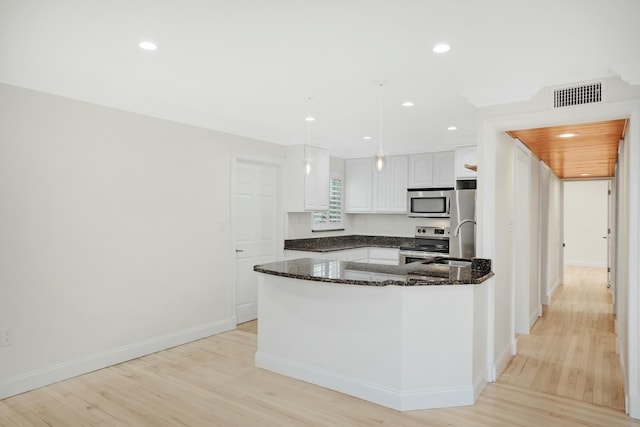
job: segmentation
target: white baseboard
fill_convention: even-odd
[[[180,345],[223,332],[235,329],[235,319],[230,318],[215,322],[206,324],[109,350],[88,356],[39,369],[10,378],[0,380],[0,400],[15,395],[80,375],[130,360]]]
[[[487,378],[487,372],[483,371],[475,378],[473,382],[474,398],[474,402],[476,401],[487,384],[488,383]]]
[[[548,301],[550,302],[553,296],[557,290],[560,284],[560,280],[557,280],[552,287],[548,292]]]
[[[540,306],[530,314],[529,324],[529,328],[532,328],[541,314],[541,306]]]
[[[575,260],[564,260],[564,265],[578,266],[591,267],[606,268],[608,263],[604,262],[595,262],[591,261]]]
[[[483,378],[466,387],[446,389],[427,389],[407,391],[399,390],[363,381],[357,378],[349,377],[335,372],[323,370],[299,364],[277,356],[258,351],[255,357],[255,366],[271,371],[363,399],[386,407],[401,411],[428,409],[472,405],[475,400],[474,394],[480,392],[486,383]]]
[[[513,344],[511,345],[507,345],[500,354],[496,361],[495,361],[493,370],[494,372],[493,381],[496,381],[499,376],[503,373],[511,359],[514,354],[513,348]]]

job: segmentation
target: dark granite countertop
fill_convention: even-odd
[[[436,257],[427,260],[399,266],[307,258],[303,258],[254,266],[254,271],[271,275],[315,281],[358,285],[377,286],[395,285],[400,286],[455,285],[480,284],[494,275],[491,271],[491,260],[478,258],[470,260],[463,260],[452,258]],[[451,260],[451,264],[438,264],[446,259]]]
[[[377,247],[398,248],[402,246],[413,246],[415,243],[415,239],[410,237],[374,236],[356,235],[350,235],[346,236],[340,236],[296,239],[289,239],[284,241],[284,250],[292,250],[318,252],[327,252],[366,247]]]

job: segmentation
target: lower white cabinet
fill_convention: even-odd
[[[399,249],[391,248],[371,247],[369,249],[368,262],[376,264],[399,265]]]
[[[367,247],[362,248],[358,248],[324,252],[318,252],[291,250],[284,250],[284,259],[288,260],[300,258],[314,258],[332,260],[358,262],[378,264],[395,265],[399,265],[399,249],[393,248]]]

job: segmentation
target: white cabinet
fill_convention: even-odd
[[[373,158],[350,159],[346,161],[346,197],[345,210],[349,213],[406,213],[406,192],[408,184],[408,156],[389,156],[387,166],[380,172],[374,170]]]
[[[289,212],[318,211],[327,210],[329,205],[329,151],[319,147],[301,145],[287,146],[287,159],[285,169],[285,210]],[[305,159],[308,155],[312,159],[311,172],[308,176],[305,172]]]
[[[433,187],[455,187],[455,170],[454,165],[455,159],[455,155],[454,151],[448,151],[444,152],[438,152],[434,153],[433,174]]]
[[[369,248],[356,248],[340,251],[336,251],[344,253],[340,259],[342,260],[356,262],[368,262],[369,254]]]
[[[369,248],[368,261],[369,263],[378,264],[399,265],[399,249],[391,248],[371,247]]]
[[[373,211],[379,213],[406,213],[407,209],[408,166],[409,163],[408,156],[389,156],[387,166],[381,172],[374,172],[374,184]]]
[[[433,187],[433,153],[426,153],[424,154],[417,154],[409,156],[409,188],[424,188]]]
[[[345,182],[346,186],[345,205],[345,211],[349,213],[357,213],[372,212],[373,164],[372,158],[361,158],[359,159],[350,159],[346,161],[346,173]]]
[[[453,151],[446,151],[444,152],[428,153],[412,155],[409,158],[409,188],[424,188],[455,187],[455,178],[454,167],[455,155]]]
[[[466,147],[459,147],[455,149],[455,171],[456,179],[475,179],[477,176],[477,172],[468,168],[467,166],[477,167],[477,146],[468,146]]]
[[[357,262],[378,264],[395,265],[399,265],[399,249],[395,248],[371,247],[364,247],[362,248],[357,248],[324,252],[317,252],[293,250],[284,250],[284,259],[288,260],[300,258],[310,258]]]

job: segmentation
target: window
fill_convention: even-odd
[[[329,230],[342,229],[342,196],[343,192],[342,183],[342,177],[335,175],[330,178],[329,185],[329,209],[326,211],[319,211],[312,214],[313,223],[312,226],[312,230]]]

